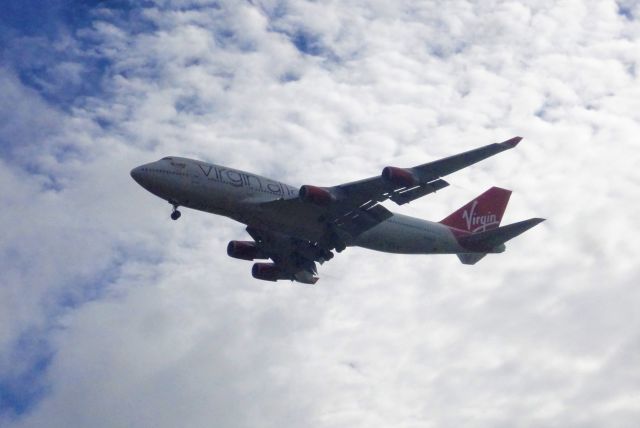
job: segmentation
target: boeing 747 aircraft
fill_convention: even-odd
[[[442,177],[516,146],[522,138],[516,137],[503,142],[491,144],[456,155],[410,168],[387,166],[377,176],[331,187],[304,185],[299,188],[254,174],[196,160],[172,156],[134,168],[131,172],[132,178],[144,188],[173,206],[172,219],[176,220],[182,215],[177,208],[181,206],[229,217],[245,225],[253,241],[229,241],[227,252],[229,256],[242,260],[271,259],[270,263],[262,262],[253,264],[252,274],[255,278],[269,281],[290,280],[313,285],[318,280],[316,263],[324,263],[349,246],[358,246],[383,252],[406,254],[456,254],[463,264],[474,264],[489,253],[499,253],[505,250],[504,243],[545,220],[535,218],[499,227],[511,192],[494,186],[438,223],[391,212],[380,203],[389,200],[402,205],[448,186]]]

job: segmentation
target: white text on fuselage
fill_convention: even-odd
[[[288,196],[296,195],[297,189],[282,183],[262,178],[254,175],[239,171],[211,165],[204,165],[198,164],[199,168],[205,177],[209,180],[221,182],[236,187],[248,187],[262,192],[266,192],[277,195]]]

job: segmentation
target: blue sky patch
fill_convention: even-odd
[[[13,366],[21,366],[25,369],[14,372],[0,374],[0,417],[8,416],[15,417],[23,415],[31,409],[46,395],[48,388],[45,378],[45,374],[52,360],[53,354],[45,339],[46,332],[29,331],[23,334],[13,348],[12,360],[21,362]]]
[[[629,20],[634,20],[633,11],[631,7],[626,5],[619,2],[620,3],[617,3],[618,10],[618,14],[622,15],[623,16]]]
[[[291,36],[291,41],[300,52],[310,55],[315,56],[320,56],[323,52],[323,47],[319,37],[315,36],[310,33],[300,30]]]
[[[154,25],[142,18],[140,5],[132,6],[131,2],[116,0],[104,1],[56,0],[52,1],[32,0],[20,1],[10,0],[0,16],[0,59],[19,76],[22,83],[38,91],[44,99],[65,111],[81,102],[84,97],[104,94],[103,79],[110,72],[111,60],[100,52],[101,41],[92,29],[95,20],[107,21],[132,33],[155,30]],[[98,9],[108,10],[110,14],[99,13]],[[143,1],[142,5],[151,3]]]

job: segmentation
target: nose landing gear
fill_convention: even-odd
[[[178,209],[178,204],[174,203],[172,203],[173,207],[173,210],[170,216],[173,221],[174,219],[174,221],[179,219],[181,215],[181,213]]]

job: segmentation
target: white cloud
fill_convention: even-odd
[[[183,2],[161,2],[135,14],[135,29],[116,11],[98,10],[91,27],[75,33],[93,55],[109,61],[97,95],[84,95],[64,109],[48,102],[8,70],[2,72],[0,193],[3,202],[0,317],[0,379],[13,371],[29,371],[29,358],[22,365],[12,348],[26,332],[37,331],[54,355],[41,380],[47,392],[26,415],[2,421],[11,426],[337,426],[547,426],[551,425],[632,427],[638,419],[640,374],[636,362],[639,333],[636,253],[640,252],[634,220],[640,215],[637,137],[640,133],[638,68],[639,24],[625,15],[639,16],[631,4],[622,15],[615,2],[332,2]],[[519,147],[448,178],[453,186],[398,211],[438,220],[492,184],[514,189],[507,222],[540,215],[550,220],[512,243],[505,254],[488,257],[475,267],[461,266],[454,256],[392,256],[352,248],[321,268],[322,281],[315,287],[264,284],[251,279],[248,265],[223,255],[226,241],[244,236],[241,224],[188,210],[178,223],[168,222],[169,206],[143,191],[127,175],[132,166],[170,154],[193,156],[298,183],[334,184],[377,174],[383,166],[419,163],[520,134],[526,138]],[[66,59],[51,64],[53,84],[77,82],[83,64]]]

